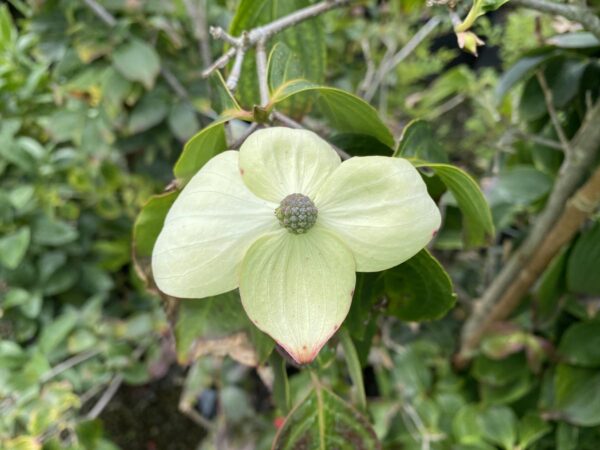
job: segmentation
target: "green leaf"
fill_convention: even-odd
[[[384,279],[385,289],[388,300],[388,313],[407,321],[435,320],[444,316],[454,305],[456,297],[453,291],[452,283],[448,275],[440,264],[428,251],[424,249],[412,258],[400,265],[384,272]]]
[[[46,354],[55,349],[59,344],[63,343],[77,324],[79,318],[77,313],[73,309],[69,309],[64,313],[56,318],[50,323],[43,328],[39,341],[39,345],[42,352]]]
[[[554,53],[547,53],[526,56],[518,60],[509,70],[504,73],[498,82],[495,92],[495,97],[498,102],[502,100],[503,98],[515,85],[528,79],[531,74],[545,61],[554,56]]]
[[[380,142],[379,140],[372,136],[354,133],[340,133],[329,137],[328,141],[337,147],[342,149],[352,156],[368,156],[372,155],[391,156],[393,151],[386,145]]]
[[[561,307],[560,300],[564,294],[566,289],[566,274],[567,252],[563,250],[552,261],[541,277],[535,295],[536,304],[534,309],[536,322],[542,326],[547,326],[554,320],[558,318],[558,312]]]
[[[597,221],[591,228],[583,233],[577,240],[568,258],[567,265],[567,287],[572,292],[596,296],[600,295],[600,276],[598,276],[598,267],[600,267],[600,221]]]
[[[270,51],[267,67],[268,81],[271,92],[275,92],[278,87],[291,80],[304,78],[304,74],[301,66],[301,62],[299,56],[290,50],[290,48],[282,42],[277,42]]]
[[[375,433],[364,416],[330,391],[317,384],[303,402],[296,406],[288,416],[283,426],[278,433],[273,444],[273,450],[323,450],[338,449],[342,450],[361,449],[381,449],[381,445],[378,441]]]
[[[176,137],[181,140],[184,141],[190,138],[200,127],[200,125],[195,111],[191,104],[183,102],[178,103],[173,105],[168,117],[168,123],[171,130]]]
[[[113,55],[113,63],[116,69],[126,78],[131,81],[139,81],[148,89],[152,88],[160,71],[160,59],[155,49],[140,39],[134,38],[129,41],[118,48]]]
[[[429,167],[444,183],[454,196],[463,215],[464,230],[464,234],[463,238],[466,245],[470,247],[486,245],[493,237],[495,232],[491,212],[484,196],[474,179],[470,177],[467,173],[457,167],[444,164],[431,164],[424,162],[416,162],[415,167]]]
[[[196,300],[184,300],[179,303],[179,311],[175,330],[177,355],[179,363],[186,364],[196,359],[196,350],[210,340],[224,339],[235,333],[246,330],[250,323],[244,311],[237,291],[232,291],[227,293],[212,297]],[[230,346],[239,345],[235,341]]]
[[[413,158],[428,162],[441,163],[448,163],[448,157],[440,143],[435,137],[435,134],[430,126],[426,121],[419,119],[415,119],[408,123],[403,130],[401,137],[395,152],[394,156],[406,158]]]
[[[600,321],[591,321],[589,322],[577,323],[568,328],[566,332],[562,336],[558,350],[563,361],[578,366],[589,368],[600,368]]]
[[[43,216],[34,221],[33,232],[33,240],[36,244],[54,246],[60,246],[75,241],[78,237],[78,232],[73,226],[65,222],[56,220],[52,220],[45,216]]]
[[[579,436],[579,428],[564,422],[559,422],[556,431],[556,450],[577,450],[578,446]]]
[[[223,121],[217,121],[203,129],[191,138],[186,144],[183,151],[174,167],[174,176],[185,183],[205,164],[213,157],[227,149],[227,145]]]
[[[306,80],[294,80],[283,85],[272,95],[271,104],[276,105],[289,98],[300,98],[317,95],[316,102],[322,113],[328,121],[331,127],[340,132],[355,133],[374,137],[390,148],[394,148],[394,140],[389,130],[380,118],[376,110],[368,103],[356,96],[340,89],[316,85]]]
[[[562,419],[574,425],[583,426],[596,426],[600,425],[600,372],[596,369],[590,369],[575,367],[564,364],[560,364],[556,370],[554,384],[555,397],[554,406],[554,412]]]
[[[600,40],[593,34],[589,32],[582,32],[573,32],[556,35],[547,40],[547,43],[560,48],[572,49],[600,47]]]
[[[488,409],[481,414],[479,418],[479,422],[482,428],[484,438],[491,443],[498,445],[507,450],[512,450],[516,441],[517,425],[517,420],[515,414],[510,408],[500,406]]]
[[[0,264],[9,269],[14,269],[20,265],[28,249],[31,235],[29,227],[23,227],[13,233],[5,235],[4,237],[0,238]]]
[[[178,195],[177,191],[167,193],[153,196],[142,208],[135,221],[133,229],[133,245],[134,253],[137,258],[144,257],[150,257],[156,240],[163,226],[166,215]]]
[[[230,90],[227,88],[226,83],[222,76],[220,71],[217,70],[212,73],[209,78],[211,89],[211,98],[214,109],[222,115],[227,115],[228,112],[241,110],[240,106],[232,95]]]
[[[132,134],[140,133],[149,129],[159,124],[166,118],[169,111],[168,99],[162,91],[156,90],[146,93],[135,106],[129,118],[128,131]]]
[[[317,83],[324,81],[326,50],[326,41],[320,19],[316,18],[304,21],[279,33],[270,40],[270,44],[284,43],[291,53],[295,54],[298,61],[298,65],[302,70],[301,77]],[[311,0],[242,0],[238,6],[230,27],[230,33],[235,36],[240,35],[242,31],[247,31],[257,26],[266,24],[278,18],[296,11],[311,4]],[[259,93],[256,78],[255,50],[251,49],[244,60],[241,76],[238,85],[238,94],[243,105],[252,106],[259,102]],[[302,101],[303,105],[294,106],[294,110],[304,109],[307,104]]]
[[[533,413],[529,413],[521,419],[518,425],[518,436],[519,434],[518,448],[525,449],[537,441],[552,430],[552,427],[537,414]]]
[[[502,202],[519,205],[529,205],[545,196],[551,190],[553,183],[552,178],[546,174],[530,166],[516,166],[500,173],[498,181],[493,192],[494,198]]]
[[[481,382],[495,386],[500,386],[509,384],[528,373],[528,368],[524,353],[520,352],[498,360],[489,358],[483,355],[478,355],[475,360],[472,369],[474,377]]]

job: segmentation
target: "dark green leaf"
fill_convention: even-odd
[[[331,127],[340,132],[361,134],[374,137],[390,148],[394,148],[394,140],[389,130],[381,120],[377,112],[373,107],[357,96],[336,88],[320,86],[305,80],[296,80],[283,85],[273,94],[272,103],[277,104],[289,98],[318,95],[316,101],[322,113],[328,121]]]
[[[417,162],[414,164],[418,167],[426,166],[433,170],[437,176],[441,179],[454,196],[463,215],[464,227],[464,241],[467,246],[479,246],[486,245],[493,237],[495,232],[490,209],[484,196],[474,179],[470,177],[467,173],[457,167],[444,164],[431,164],[423,162]]]
[[[440,142],[435,138],[435,134],[430,126],[426,121],[419,119],[415,119],[407,124],[404,129],[394,155],[395,156],[406,158],[413,158],[428,162],[441,163],[448,163],[448,158]]]
[[[555,55],[554,53],[545,52],[545,53],[527,56],[520,59],[507,71],[503,74],[498,83],[495,92],[495,94],[497,101],[501,101],[502,99],[515,85],[528,79],[529,77],[542,63]]]
[[[479,422],[482,428],[484,438],[491,443],[498,445],[507,450],[512,450],[516,441],[517,425],[517,419],[513,411],[507,407],[493,407],[484,411],[479,418]]]
[[[427,251],[427,250],[423,250],[412,258],[397,267],[387,270],[384,274],[385,291],[389,302],[388,312],[402,320],[413,321],[434,320],[443,317],[454,305],[456,297],[453,292],[452,283],[448,275],[438,261]]]
[[[330,143],[345,151],[352,156],[370,156],[374,155],[391,156],[392,150],[373,136],[353,133],[340,133],[332,136],[328,139]]]
[[[596,369],[589,369],[570,366],[565,364],[561,364],[557,368],[555,375],[555,382],[554,386],[555,396],[554,411],[562,419],[572,424],[580,426],[595,426],[600,425],[600,372]]]
[[[568,328],[561,339],[559,350],[562,360],[571,364],[583,367],[594,368],[600,368],[600,322],[596,321],[577,323]]]
[[[557,47],[570,49],[573,48],[591,48],[600,46],[600,40],[593,34],[589,32],[571,32],[554,36],[547,40],[548,43]]]
[[[549,423],[545,421],[537,414],[529,413],[522,418],[518,426],[518,431],[519,438],[518,443],[518,447],[523,449],[527,448],[532,444],[540,439],[552,430],[552,428]]]
[[[600,276],[598,276],[598,269],[600,266],[600,222],[596,222],[591,229],[584,232],[577,240],[569,256],[567,264],[567,283],[568,289],[572,292],[596,296],[600,295]]]
[[[328,390],[320,386],[316,386],[304,401],[292,410],[276,437],[273,446],[273,450],[329,450],[333,449],[346,450],[376,450],[382,448],[366,418],[344,401]]]
[[[279,42],[284,43],[291,53],[295,54],[298,59],[298,64],[302,71],[302,78],[318,83],[324,80],[326,52],[326,42],[323,29],[317,17],[300,23],[279,33],[270,40],[270,44],[275,45]],[[230,33],[235,36],[254,27],[268,23],[278,18],[296,11],[311,4],[310,0],[242,0],[238,6],[230,27]],[[258,86],[256,80],[256,68],[254,50],[250,50],[244,61],[242,72],[238,86],[238,93],[243,106],[252,106],[259,102]],[[303,106],[296,106],[293,110],[303,109]]]
[[[500,173],[498,181],[494,189],[493,193],[499,200],[510,204],[523,205],[529,205],[548,194],[553,184],[552,178],[546,174],[530,166],[516,166]]]

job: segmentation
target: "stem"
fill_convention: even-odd
[[[345,357],[351,379],[357,391],[355,391],[357,404],[361,410],[366,411],[367,409],[367,402],[362,371],[358,355],[350,334],[346,328],[342,328],[338,333]]]
[[[535,74],[542,90],[549,115],[554,128],[561,143],[565,155],[569,155],[571,152],[570,144],[561,125],[556,109],[554,107],[552,90],[549,87],[544,74],[541,70]]]
[[[62,362],[57,365],[40,377],[40,383],[45,383],[60,374],[71,368],[92,358],[100,353],[100,350],[96,349],[80,353]]]
[[[257,73],[259,88],[261,105],[265,107],[269,104],[269,90],[267,78],[267,67],[266,44],[265,40],[262,40],[257,43],[256,48],[256,59]]]
[[[538,217],[526,239],[519,249],[514,253],[488,288],[465,323],[462,334],[462,345],[457,362],[466,362],[472,355],[484,334],[495,319],[490,313],[495,306],[506,294],[510,287],[520,276],[538,250],[546,245],[546,238],[563,213],[567,201],[572,195],[595,159],[599,149],[600,135],[600,100],[594,107],[588,111],[586,118],[571,143],[572,153],[567,156],[561,168],[561,174],[556,181],[545,208]]]
[[[432,18],[425,24],[419,30],[395,55],[390,58],[384,58],[372,81],[366,75],[362,85],[366,86],[366,92],[363,98],[367,101],[371,101],[379,87],[388,75],[394,68],[408,57],[427,37],[440,23],[441,19],[437,16]]]
[[[290,27],[319,15],[330,10],[350,3],[350,0],[323,0],[323,1],[296,11],[288,15],[275,20],[265,25],[243,32],[241,37],[237,37],[231,36],[219,27],[211,27],[211,33],[215,39],[221,39],[233,46],[214,63],[205,69],[202,73],[202,77],[207,77],[213,72],[225,66],[230,59],[234,56],[239,48],[247,49],[253,47],[266,46],[266,42],[274,35]]]
[[[568,19],[579,23],[590,32],[600,39],[600,18],[590,9],[584,6],[569,5],[557,3],[545,0],[513,0],[513,4],[538,11],[562,16]]]

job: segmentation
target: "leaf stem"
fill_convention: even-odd
[[[362,371],[362,370],[356,348],[348,331],[345,327],[340,329],[338,334],[344,353],[350,376],[355,388],[356,401],[360,409],[363,411],[367,411],[367,402]]]

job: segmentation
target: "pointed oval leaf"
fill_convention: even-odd
[[[457,296],[453,293],[452,283],[448,275],[438,261],[426,250],[422,250],[412,258],[399,266],[388,270],[384,274],[384,280],[386,295],[389,301],[388,312],[393,315],[403,320],[412,321],[435,320],[440,318],[448,312],[454,305]]]
[[[493,238],[495,232],[490,209],[488,204],[483,194],[474,179],[465,172],[459,168],[448,164],[431,164],[424,162],[415,162],[416,167],[428,167],[434,171],[437,176],[441,179],[454,196],[463,215],[464,231],[463,239],[467,247],[484,246]]]
[[[317,85],[306,80],[294,80],[279,87],[277,91],[273,93],[271,101],[272,105],[278,104],[287,99],[296,98],[312,97],[316,95],[316,102],[320,110],[328,121],[332,128],[339,132],[355,133],[374,137],[390,148],[394,148],[394,138],[387,127],[380,118],[376,110],[369,104],[360,98],[340,89]]]

